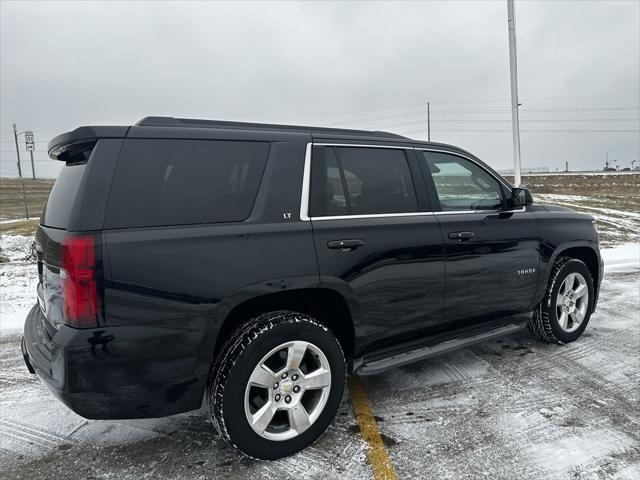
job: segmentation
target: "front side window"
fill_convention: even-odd
[[[434,182],[442,211],[501,210],[502,206],[502,192],[498,181],[486,171],[471,161],[455,155],[437,152],[422,151],[423,156]]]
[[[399,149],[356,147],[315,147],[312,159],[312,169],[310,215],[314,217],[322,216],[409,213],[418,211],[418,205],[410,171],[404,151]]]

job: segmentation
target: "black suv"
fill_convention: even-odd
[[[130,127],[82,127],[52,139],[48,155],[65,163],[51,193],[36,234],[39,278],[37,303],[26,318],[23,347],[26,364],[72,411],[91,419],[158,417],[198,409],[206,398],[212,421],[223,438],[251,457],[272,459],[292,454],[315,441],[327,428],[341,403],[347,374],[374,374],[446,351],[528,328],[544,340],[559,344],[574,341],[582,334],[596,305],[603,270],[594,218],[563,208],[533,204],[528,190],[515,188],[470,153],[449,145],[422,142],[382,132],[149,117]]]

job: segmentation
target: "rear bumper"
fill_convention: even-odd
[[[28,314],[25,324],[23,343],[23,355],[27,366],[69,408],[83,417],[93,419],[110,419],[162,417],[200,408],[208,377],[214,338],[205,323],[183,319],[179,324],[161,326],[122,326],[80,330],[62,325],[52,338],[43,326],[44,317],[37,304]]]

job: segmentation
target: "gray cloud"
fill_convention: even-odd
[[[508,52],[505,2],[317,2],[261,2],[4,2],[0,6],[0,87],[1,175],[16,174],[11,124],[34,130],[37,141],[37,171],[54,176],[60,165],[46,161],[45,144],[54,135],[83,124],[131,124],[148,114],[249,121],[282,122],[390,130],[418,138],[426,138],[426,99],[432,102],[432,139],[463,146],[498,168],[511,166]],[[523,166],[560,168],[567,160],[572,168],[602,168],[605,150],[626,166],[640,154],[639,90],[640,86],[640,3],[633,1],[516,2],[517,15]]]

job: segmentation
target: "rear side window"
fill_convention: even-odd
[[[311,216],[356,215],[400,213],[418,212],[418,205],[408,163],[404,151],[400,149],[355,147],[324,147],[324,156],[316,153],[319,147],[315,147],[312,163]]]
[[[344,186],[337,159],[335,149],[331,148],[315,147],[313,151],[310,212],[311,216],[334,216],[347,215],[348,211]]]
[[[216,141],[204,140],[144,140],[130,139],[125,142],[119,158],[110,193],[105,224],[105,228],[136,227],[242,221],[248,217],[253,206],[268,154],[269,144],[261,142]]]

